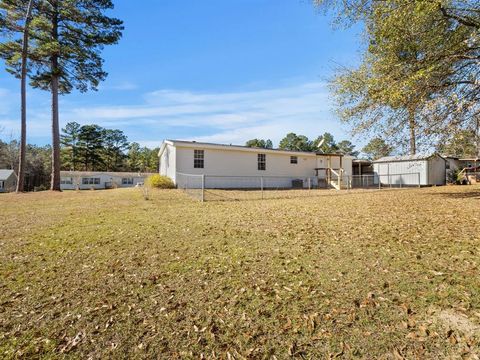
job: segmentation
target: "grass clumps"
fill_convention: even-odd
[[[175,185],[173,181],[169,177],[157,174],[154,174],[147,178],[146,183],[146,185],[153,188],[162,189],[171,189],[175,188]]]
[[[149,201],[143,201],[138,189],[125,188],[107,191],[47,192],[1,195],[2,221],[0,230],[0,359],[103,359],[323,359],[477,359],[480,354],[480,225],[478,219],[480,185],[379,191],[346,191],[314,190],[310,197],[239,201],[198,202],[192,200],[179,190],[151,190]],[[291,190],[282,190],[282,196],[288,197]]]

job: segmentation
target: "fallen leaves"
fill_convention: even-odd
[[[81,332],[79,332],[72,338],[65,338],[66,342],[66,344],[60,347],[59,350],[60,353],[67,353],[74,349],[83,341],[85,337],[85,333]]]
[[[478,240],[471,236],[478,229],[474,210],[479,206],[468,198],[455,199],[455,193],[468,194],[468,188],[452,188],[452,199],[440,196],[437,189],[397,192],[355,194],[301,199],[199,204],[184,200],[175,195],[152,194],[151,202],[137,201],[134,193],[114,191],[65,195],[53,201],[34,193],[27,203],[7,202],[5,209],[6,224],[22,223],[24,227],[33,219],[22,216],[22,209],[34,206],[46,222],[36,224],[29,234],[1,226],[0,274],[5,282],[0,285],[0,327],[1,357],[53,357],[62,355],[83,358],[104,358],[122,354],[128,357],[217,358],[231,359],[303,357],[307,358],[350,357],[409,359],[414,358],[435,358],[444,353],[473,356],[479,344],[476,335],[460,330],[460,326],[479,323],[478,305]],[[447,322],[441,319],[441,310],[451,308]],[[433,313],[428,312],[433,304],[440,310]]]

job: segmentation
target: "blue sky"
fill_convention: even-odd
[[[251,138],[271,138],[275,144],[288,132],[292,131],[313,138],[326,131],[330,132],[339,140],[349,137],[347,126],[340,124],[333,112],[333,106],[326,83],[338,65],[354,65],[359,58],[360,40],[359,29],[333,29],[331,18],[318,12],[309,0],[144,0],[140,1],[117,0],[112,14],[125,22],[124,36],[118,45],[104,49],[105,68],[110,75],[98,91],[85,94],[74,93],[61,97],[61,125],[73,120],[83,124],[95,123],[108,128],[118,128],[124,131],[130,140],[152,147],[157,146],[166,138],[240,144]],[[2,138],[18,137],[19,123],[19,82],[2,70],[0,77],[0,126]],[[49,94],[39,90],[29,89],[28,138],[30,143],[45,144],[50,142],[50,107]],[[364,143],[361,138],[353,140],[360,145]]]

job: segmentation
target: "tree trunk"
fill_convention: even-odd
[[[477,116],[476,119],[476,130],[475,134],[476,146],[476,157],[479,158],[480,158],[480,116]]]
[[[51,83],[52,105],[52,158],[51,181],[51,190],[56,191],[60,191],[60,144],[59,121],[59,105],[58,101],[59,93],[59,82],[58,55],[56,54],[51,57]],[[52,38],[58,41],[58,15],[57,2],[55,2],[54,7],[55,14],[52,20]]]
[[[415,110],[411,109],[410,109],[408,114],[409,118],[408,120],[409,122],[409,126],[410,140],[409,138],[410,146],[410,154],[415,156],[416,152],[416,127],[415,114]]]
[[[21,133],[20,138],[19,161],[19,165],[17,177],[17,183],[16,192],[19,193],[24,191],[24,182],[26,159],[26,87],[28,52],[29,27],[33,4],[33,0],[30,0],[27,6],[27,10],[25,18],[23,36],[22,53],[21,76]]]
[[[76,162],[76,145],[74,141],[72,143],[72,166],[71,164],[72,171],[74,171],[77,169],[75,168]]]
[[[58,86],[59,82],[58,75],[53,75],[52,78],[51,88],[52,96],[52,162],[51,185],[51,190],[60,191],[60,144],[59,125],[59,121]],[[57,60],[55,56],[55,60],[52,60],[52,67],[56,69],[56,64]]]

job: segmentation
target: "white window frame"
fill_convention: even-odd
[[[257,167],[258,171],[266,171],[266,154],[264,153],[260,153],[258,154],[257,155]]]
[[[195,149],[194,152],[193,163],[194,161],[194,168],[202,169],[205,168],[205,151],[201,149]]]
[[[73,184],[73,180],[70,176],[70,178],[66,177],[62,177],[60,183],[63,185],[71,185]]]
[[[3,190],[5,186],[5,181],[1,180],[0,181],[0,189],[2,189]]]
[[[82,185],[100,185],[100,178],[90,177],[84,177],[86,178],[82,178]]]
[[[122,178],[122,185],[133,185],[134,183],[134,179],[130,177],[131,178]]]

